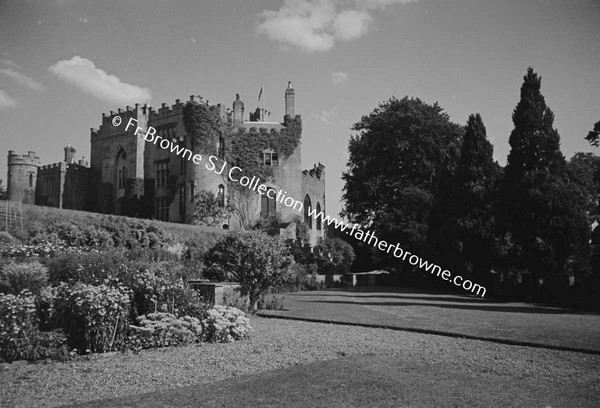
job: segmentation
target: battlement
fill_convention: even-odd
[[[325,166],[321,163],[319,161],[318,165],[314,164],[313,168],[309,170],[303,170],[302,172],[303,176],[307,176],[306,177],[315,179],[320,180],[324,183],[325,170]]]
[[[128,118],[134,115],[139,115],[140,111],[144,116],[148,110],[152,110],[147,103],[142,106],[137,102],[134,107],[128,106],[124,109],[118,108],[116,112],[111,110],[110,113],[102,113],[102,123],[103,125],[108,122],[112,123],[113,117],[117,115],[121,116],[123,114]]]
[[[15,165],[30,165],[40,167],[40,158],[36,155],[34,151],[28,151],[27,155],[16,154],[14,150],[9,150],[8,155],[8,166]]]
[[[80,160],[80,163],[71,162],[73,163],[60,162],[44,165],[39,167],[40,173],[56,171],[56,170],[71,171],[86,171],[90,168],[83,164],[84,160]]]

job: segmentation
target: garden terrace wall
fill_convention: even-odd
[[[241,295],[241,285],[236,282],[210,282],[203,280],[190,280],[188,283],[190,287],[197,291],[205,302],[214,305],[222,305],[226,306],[230,304],[234,304],[245,303],[246,297]]]

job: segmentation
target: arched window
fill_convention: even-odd
[[[119,154],[118,152],[116,162],[117,174],[117,178],[116,183],[118,189],[125,189],[126,186],[127,174],[126,160],[127,156],[124,150],[120,148]]]
[[[266,218],[276,215],[275,214],[276,207],[275,204],[276,197],[275,190],[276,189],[270,188],[264,193],[266,194],[261,195],[261,217]]]
[[[321,217],[320,217],[316,218],[316,229],[319,231],[323,230],[322,229],[322,221]],[[316,209],[316,215],[319,216],[321,213],[321,207],[319,202],[317,202]]]
[[[220,184],[218,187],[217,202],[219,207],[224,207],[225,205],[225,198],[224,185]]]
[[[29,173],[29,188],[32,188],[33,186],[33,173]]]
[[[218,151],[217,149],[218,154],[218,158],[223,159],[225,159],[225,141],[222,135],[219,137],[218,146]]]
[[[312,218],[309,214],[312,208],[311,201],[308,195],[308,193],[305,197],[304,202],[304,220],[310,229],[312,229]]]

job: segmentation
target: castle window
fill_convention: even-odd
[[[159,198],[155,200],[155,219],[163,221],[168,221],[169,219],[169,202],[167,198]]]
[[[54,194],[54,180],[50,178],[46,178],[45,180],[44,178],[44,195],[46,196],[50,196]]]
[[[181,156],[180,157],[180,174],[182,175],[186,175],[187,165],[187,160],[183,155]]]
[[[218,147],[218,158],[223,159],[225,158],[225,144],[224,139],[221,135],[219,138]]]
[[[269,166],[278,166],[278,157],[277,153],[273,152],[263,152],[263,164]]]
[[[274,188],[270,188],[264,193],[266,194],[261,195],[261,214],[260,212],[261,217],[266,218],[276,215],[275,214],[276,207],[275,204],[276,197]]]
[[[168,179],[169,175],[168,160],[162,160],[164,161],[159,161],[155,163],[156,165],[156,187],[162,187],[167,186]]]
[[[311,201],[308,195],[306,195],[304,201],[304,221],[308,226],[311,230],[312,228],[312,218],[310,214],[312,208],[311,203]]]
[[[185,221],[186,203],[186,185],[184,184],[180,186],[179,199],[179,212],[183,221]]]
[[[225,205],[225,196],[224,187],[222,184],[218,186],[217,203],[219,207],[224,207]]]
[[[317,218],[316,219],[316,230],[321,231],[322,229],[322,222],[321,217]],[[321,207],[319,202],[317,202],[316,209],[316,215],[319,215],[321,212]]]
[[[28,176],[29,180],[28,179],[29,183],[29,188],[32,188],[33,186],[33,177],[34,179],[33,173],[29,173],[29,178]]]

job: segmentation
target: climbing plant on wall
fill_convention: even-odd
[[[219,138],[223,136],[225,132],[224,124],[219,115],[217,107],[210,107],[195,101],[188,101],[183,110],[183,120],[185,129],[190,141],[192,150],[197,153],[212,155],[217,155],[217,147],[219,142]]]
[[[294,119],[290,119],[286,121],[286,127],[280,130],[260,128],[241,129],[230,136],[229,157],[229,161],[234,165],[243,169],[244,174],[250,177],[257,176],[264,180],[272,176],[273,167],[262,164],[262,152],[270,148],[278,154],[280,160],[291,155],[300,143],[301,133],[301,121],[299,117]]]

